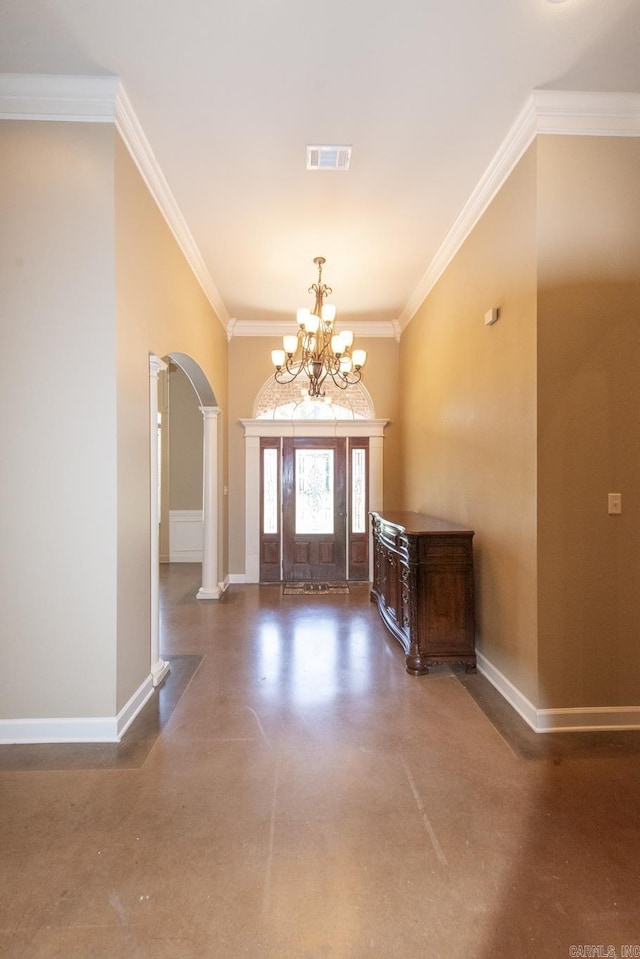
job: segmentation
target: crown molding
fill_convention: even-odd
[[[459,214],[401,314],[399,319],[401,330],[404,330],[503,185],[529,146],[538,135],[609,136],[632,137],[640,136],[640,93],[595,93],[576,91],[535,90],[530,96],[514,122],[491,162]]]
[[[116,93],[120,80],[114,76],[68,76],[9,74],[0,74],[0,119],[93,122],[113,122]]]
[[[228,336],[265,336],[264,323],[260,321],[238,321],[230,319],[223,301],[208,271],[122,85],[116,76],[72,76],[0,74],[0,119],[114,123],[143,179]],[[530,96],[476,187],[462,209],[398,319],[382,323],[354,322],[353,330],[362,336],[393,336],[398,339],[534,139],[539,135],[609,136],[640,137],[640,94],[542,90],[535,90]],[[291,325],[283,322],[270,327],[268,335],[284,335],[291,330]]]
[[[145,183],[218,318],[225,330],[229,319],[225,305],[212,279],[137,117],[123,86],[116,76],[63,76],[0,74],[0,119],[42,121],[109,122],[114,124]]]
[[[226,329],[229,318],[226,308],[201,255],[134,111],[124,88],[121,83],[117,90],[115,101],[115,125],[151,194],[163,215],[178,244],[218,318],[222,326]]]
[[[635,137],[640,136],[640,93],[616,93],[569,91],[534,90],[531,97],[535,109],[537,133],[583,136],[608,136]]]
[[[264,320],[245,320],[231,319],[227,325],[227,335],[229,340],[235,337],[280,337],[296,332],[296,321],[294,315],[290,321],[283,321],[271,322]],[[399,338],[399,325],[397,320],[385,321],[356,321],[343,324],[346,328],[351,329],[356,336],[368,337]]]

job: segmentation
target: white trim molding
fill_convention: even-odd
[[[229,341],[234,337],[280,337],[297,332],[297,325],[294,317],[289,321],[284,320],[275,322],[256,320],[243,320],[231,319],[227,325],[227,336]],[[362,337],[399,338],[400,328],[398,320],[384,321],[361,321],[355,320],[349,322],[348,326],[353,332],[355,336]]]
[[[478,670],[498,691],[532,729],[536,730],[536,708],[524,694],[496,667],[478,650],[476,650],[477,666]]]
[[[149,545],[150,549],[150,662],[151,674],[154,686],[159,685],[168,673],[170,665],[159,656],[159,564],[160,560],[159,527],[160,522],[159,507],[158,418],[159,407],[158,395],[159,373],[168,369],[167,363],[154,354],[149,354],[149,453],[150,537]]]
[[[480,652],[476,650],[478,669],[536,733],[571,732],[581,731],[628,730],[640,729],[640,706],[580,707],[571,708],[537,709],[511,681]]]
[[[121,83],[117,90],[115,102],[115,125],[150,192],[221,324],[225,330],[229,319],[228,312],[203,259],[136,115],[124,88]]]
[[[610,730],[629,730],[640,729],[640,706],[628,706],[626,707],[589,707],[554,709],[541,709],[537,710],[536,732],[542,733],[553,732],[597,731]]]
[[[121,741],[120,740],[133,721],[149,700],[153,694],[158,684],[155,680],[153,674],[150,674],[143,682],[118,714],[116,718],[116,733],[117,741]],[[168,672],[169,664],[165,663],[166,667],[165,673]]]
[[[0,720],[0,744],[101,743],[118,743],[126,731],[154,693],[153,677],[149,675],[144,681],[117,715],[112,717],[72,717],[50,718],[31,718]]]
[[[314,437],[370,437],[374,436],[383,437],[385,428],[389,421],[385,419],[351,420],[299,420],[239,419],[245,431],[245,437],[280,437],[291,436]]]
[[[264,336],[265,321],[237,320],[230,317],[163,174],[121,82],[114,76],[68,76],[0,74],[0,119],[33,120],[55,120],[114,123],[143,179],[228,336]],[[459,214],[398,319],[380,323],[358,321],[352,325],[359,336],[399,337],[536,136],[548,135],[640,137],[640,94],[549,90],[533,90],[489,165]],[[291,323],[269,324],[269,336],[281,336],[291,331]]]
[[[538,135],[553,134],[558,135],[640,137],[640,93],[599,93],[547,90],[535,90],[529,97],[475,188],[466,202],[406,305],[400,317],[400,327],[404,330],[503,185],[527,149]]]
[[[181,563],[190,562],[201,563],[203,555],[203,510],[169,510],[169,563]]]
[[[138,170],[224,329],[229,321],[228,313],[142,128],[122,83],[117,76],[69,76],[0,74],[0,120],[64,121],[96,123],[114,123]]]
[[[105,123],[114,121],[116,96],[120,82],[117,76],[76,76],[0,74],[0,119]]]
[[[640,136],[640,93],[619,93],[545,90],[534,90],[531,97],[534,106],[537,133],[582,136],[601,136],[635,137]]]
[[[369,437],[369,509],[379,511],[383,509],[383,446],[384,430],[389,421],[385,419],[323,421],[319,420],[284,420],[240,419],[245,435],[245,574],[232,574],[233,578],[242,576],[242,583],[260,583],[260,478],[261,474],[260,437]],[[370,578],[373,570],[373,548],[370,540],[369,556],[370,560]]]

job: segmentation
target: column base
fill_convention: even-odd
[[[198,591],[196,598],[199,600],[218,600],[224,591],[219,584],[217,587],[206,587],[202,586]]]
[[[169,672],[170,670],[170,662],[159,659],[155,665],[151,669],[152,682],[154,687],[158,687],[163,681]]]

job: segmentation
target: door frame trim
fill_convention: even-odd
[[[288,437],[308,438],[339,437],[369,437],[369,510],[380,512],[383,508],[383,448],[384,430],[389,421],[385,419],[353,420],[310,421],[240,419],[245,432],[245,568],[244,583],[256,583],[260,582],[260,437]],[[369,561],[371,579],[373,568],[373,549],[370,538]]]

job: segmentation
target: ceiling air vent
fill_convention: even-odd
[[[338,146],[334,145],[312,145],[307,147],[307,170],[341,170],[345,171],[349,169],[351,154],[351,146],[342,145]]]

